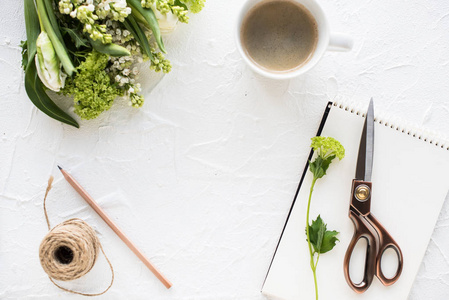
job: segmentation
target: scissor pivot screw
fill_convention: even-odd
[[[355,195],[356,199],[360,201],[365,201],[369,198],[370,194],[370,190],[368,186],[366,185],[360,185],[356,188]]]

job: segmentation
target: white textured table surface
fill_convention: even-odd
[[[0,105],[0,299],[40,299],[81,297],[63,292],[52,285],[38,263],[38,247],[47,230],[41,204],[48,176],[53,173],[57,180],[47,202],[52,225],[72,217],[80,217],[95,227],[116,272],[116,282],[103,299],[265,299],[259,292],[309,151],[309,139],[315,134],[326,101],[338,99],[364,106],[372,95],[376,101],[376,107],[390,115],[443,134],[449,134],[449,1],[431,1],[364,1],[320,0],[333,30],[345,32],[355,37],[355,47],[350,53],[328,53],[312,72],[290,82],[275,82],[256,77],[241,60],[234,44],[234,22],[241,0],[209,0],[202,14],[192,16],[189,26],[179,26],[166,43],[174,69],[147,97],[146,105],[139,110],[118,104],[95,121],[81,121],[81,129],[75,129],[52,120],[34,108],[25,93],[18,45],[25,37],[22,1],[0,1]],[[449,294],[449,203],[445,204],[409,299],[447,299]],[[75,176],[134,241],[175,285],[167,291],[62,178],[55,167],[60,163]],[[91,275],[70,287],[92,292],[106,285],[109,278],[107,267],[101,259]]]

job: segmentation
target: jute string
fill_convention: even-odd
[[[49,231],[41,243],[39,250],[39,255],[41,264],[44,270],[53,284],[65,291],[85,296],[98,296],[107,292],[113,284],[114,278],[114,271],[111,263],[106,255],[100,242],[93,228],[83,220],[77,218],[73,218],[65,221],[51,229],[46,207],[46,199],[48,194],[52,187],[53,177],[51,176],[48,183],[43,203],[44,212]],[[88,273],[93,267],[99,254],[99,249],[102,252],[111,269],[111,281],[109,285],[103,292],[97,293],[84,293],[71,290],[63,287],[56,283],[54,280],[67,281],[73,280],[81,277]]]

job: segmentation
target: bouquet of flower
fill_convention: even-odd
[[[128,100],[132,107],[141,107],[145,100],[140,93],[141,87],[136,81],[139,73],[138,63],[150,60],[150,67],[153,71],[168,73],[171,69],[171,63],[163,56],[166,52],[161,34],[173,31],[178,22],[188,23],[188,12],[198,13],[204,6],[205,0],[24,0],[27,40],[22,43],[22,64],[25,71],[25,89],[30,99],[38,109],[55,119],[79,128],[78,123],[69,115],[58,107],[52,99],[47,95],[46,90],[51,90],[61,94],[73,97],[75,113],[83,119],[93,119],[110,108],[117,97],[121,96]]]

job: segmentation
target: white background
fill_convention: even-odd
[[[306,160],[310,138],[315,134],[325,104],[332,99],[364,107],[373,96],[377,109],[389,116],[447,136],[449,129],[449,1],[358,1],[320,0],[333,30],[350,34],[355,40],[354,51],[347,53],[328,53],[312,71],[290,82],[276,82],[257,77],[243,62],[236,50],[233,36],[236,16],[242,0],[209,0],[203,13],[191,16],[190,25],[182,25],[165,41],[174,70],[147,96],[143,109],[131,108],[120,102],[96,120],[80,122],[81,130],[56,122],[37,110],[28,99],[24,90],[19,43],[25,36],[22,1],[2,1],[0,5],[0,183],[0,299],[47,299],[51,297],[77,298],[54,287],[39,265],[38,247],[47,230],[41,205],[48,175],[56,175],[55,186],[48,199],[49,214],[53,226],[71,217],[83,218],[95,228],[116,272],[116,282],[103,299],[265,299],[259,292]],[[449,204],[445,204],[409,299],[447,299],[449,292]],[[167,291],[62,178],[57,169],[56,164],[61,164],[75,176],[151,260],[175,285]],[[93,293],[107,285],[110,273],[101,258],[91,274],[79,281],[65,286]]]

